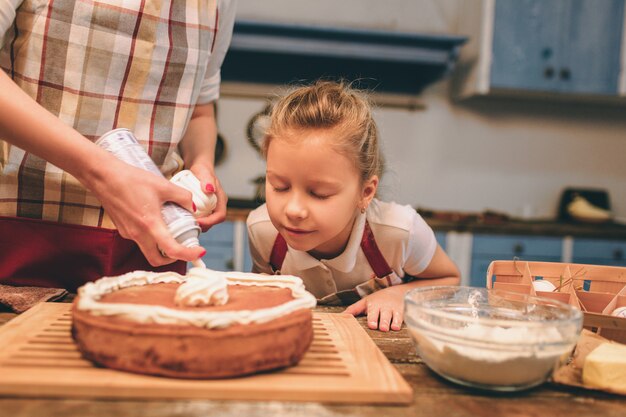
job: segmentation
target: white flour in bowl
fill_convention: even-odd
[[[448,329],[445,334],[432,335],[418,329],[412,330],[420,356],[435,371],[443,375],[465,383],[506,387],[511,386],[529,386],[543,382],[552,371],[560,358],[568,349],[562,345],[556,347],[541,345],[562,342],[562,337],[556,328],[544,328],[540,332],[523,328],[490,327],[477,324],[471,324],[466,327],[455,330]]]

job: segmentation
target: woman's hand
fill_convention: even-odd
[[[401,284],[400,286],[390,287],[380,290],[363,298],[357,302],[349,306],[344,312],[357,316],[363,314],[367,314],[367,324],[370,329],[378,329],[384,332],[391,330],[397,331],[400,330],[403,322],[404,304],[403,299],[405,292]]]
[[[161,215],[161,207],[166,202],[173,202],[192,212],[194,208],[190,192],[152,173],[134,167],[119,160],[111,155],[105,166],[106,172],[91,178],[89,187],[100,201],[104,209],[116,226],[121,236],[135,241],[148,261],[153,266],[159,266],[171,263],[176,260],[193,261],[203,256],[206,251],[201,247],[187,248],[176,241],[170,233]]]
[[[213,213],[205,217],[199,218],[196,219],[203,232],[205,232],[214,225],[224,221],[226,217],[227,203],[228,198],[221,185],[211,168],[202,164],[197,164],[189,168],[200,181],[202,190],[207,194],[211,194],[214,193],[217,198],[217,203]]]

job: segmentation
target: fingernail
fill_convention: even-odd
[[[201,258],[206,254],[206,250],[202,250],[204,251],[199,255],[199,258]]]
[[[192,202],[193,213],[194,212],[198,211],[197,210],[197,208],[194,202]]]
[[[207,192],[211,193],[215,192],[215,188],[214,188],[213,184],[206,184],[206,187],[205,188]]]

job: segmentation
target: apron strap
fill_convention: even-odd
[[[368,222],[366,220],[361,243],[361,247],[368,262],[378,278],[383,278],[392,274],[392,270],[384,258],[377,245],[373,234]]]
[[[278,233],[274,242],[271,253],[270,258],[270,265],[274,274],[279,274],[283,264],[287,251],[287,244],[285,240],[280,233]]]

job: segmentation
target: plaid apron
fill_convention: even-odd
[[[88,138],[94,140],[110,130],[122,127],[130,129],[144,146],[156,164],[167,174],[178,168],[175,152],[189,122],[202,82],[215,37],[218,20],[217,1],[195,0],[112,0],[104,1],[82,0],[25,0],[18,10],[15,22],[0,53],[0,65],[24,91],[50,112]],[[105,216],[98,200],[73,177],[38,157],[0,140],[0,216],[14,216],[93,226],[113,228],[112,222]]]
[[[17,10],[14,24],[7,34],[5,44],[0,52],[0,67],[28,94],[47,110],[92,141],[114,128],[130,128],[165,175],[179,168],[176,148],[186,129],[198,96],[215,40],[219,16],[217,0],[102,0],[25,0]],[[47,281],[40,276],[50,267],[43,264],[35,270],[28,269],[37,253],[30,253],[30,259],[23,259],[23,246],[34,242],[22,239],[17,219],[23,219],[23,229],[31,233],[27,239],[50,240],[60,246],[73,242],[74,259],[93,254],[85,248],[114,226],[96,198],[72,176],[40,158],[0,140],[0,251],[0,282],[10,283],[7,279],[23,284],[75,287],[54,279]],[[118,252],[119,244],[112,242],[120,238],[116,233],[104,239],[109,247],[101,256],[101,266],[87,272],[73,271],[80,282],[121,270],[111,267],[111,257],[128,258],[131,254]],[[94,232],[80,241],[74,242],[78,230]],[[59,228],[58,223],[80,227]],[[135,244],[130,250],[141,257]],[[136,267],[135,261],[122,268]]]

